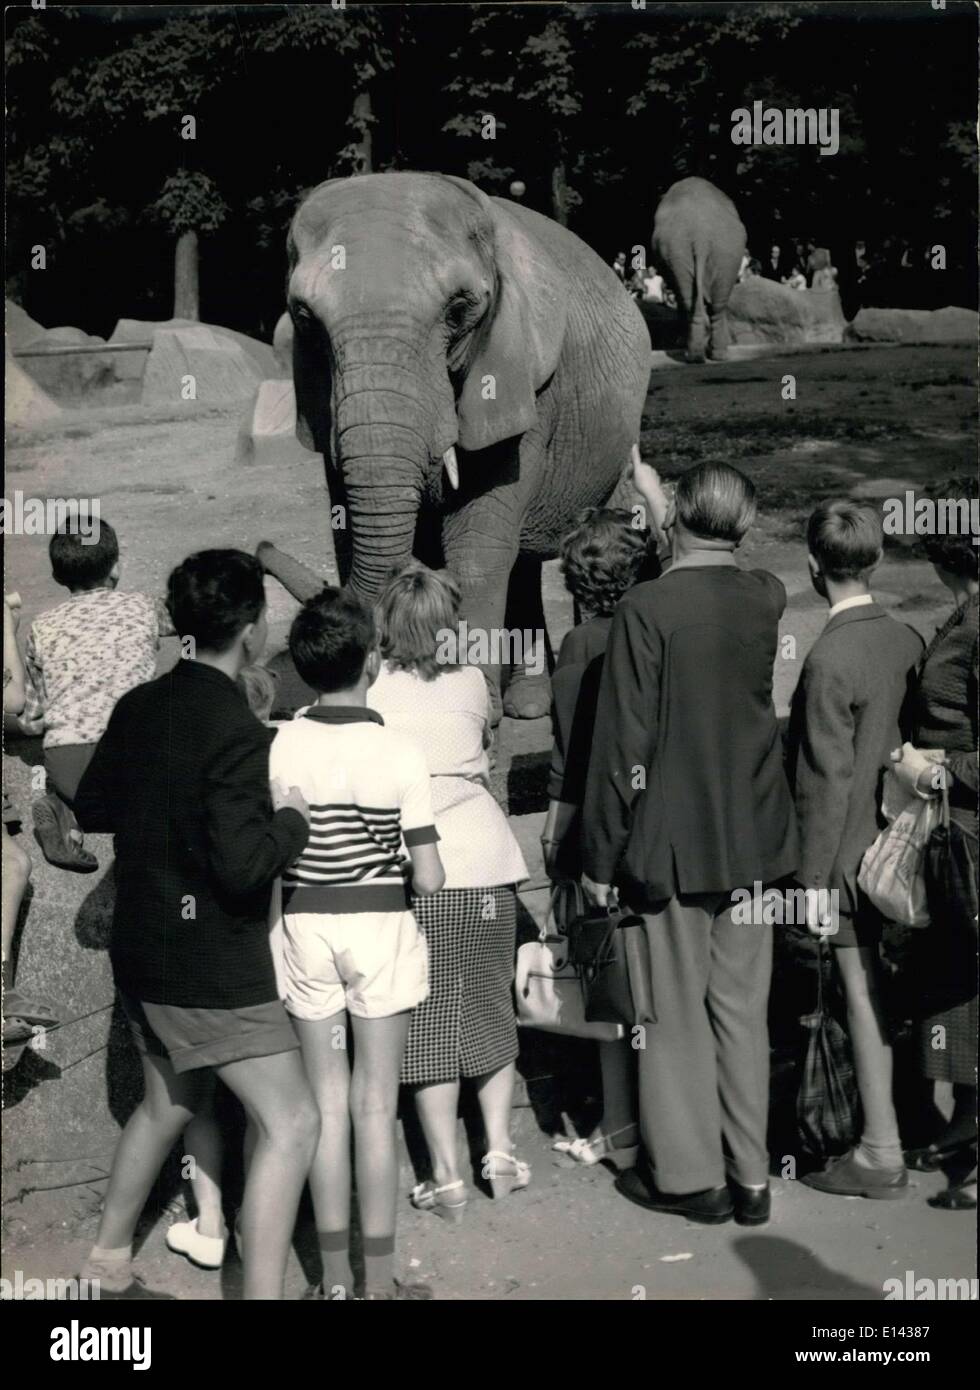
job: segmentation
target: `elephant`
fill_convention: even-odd
[[[731,200],[708,180],[691,176],[673,184],[662,197],[655,213],[652,246],[654,264],[673,290],[686,322],[686,354],[689,361],[704,361],[707,336],[709,360],[723,360],[727,355],[730,337],[727,320],[727,307],[746,249],[746,231]]]
[[[541,561],[553,557],[583,508],[605,503],[622,475],[638,433],[650,368],[650,341],[642,315],[611,269],[574,234],[546,217],[506,199],[488,196],[467,179],[438,173],[388,172],[328,180],[310,192],[295,214],[288,237],[288,311],[293,331],[292,358],[299,442],[324,458],[330,501],[350,522],[333,533],[340,580],[364,600],[373,601],[390,570],[414,556],[435,567],[447,567],[459,583],[468,633],[486,632],[485,670],[499,719],[501,671],[512,648],[493,647],[493,635],[528,629],[547,643],[541,594]],[[533,718],[549,712],[548,672],[538,654],[539,673],[515,670],[501,704],[512,717]]]

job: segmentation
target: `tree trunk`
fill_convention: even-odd
[[[552,203],[554,220],[562,226],[568,226],[568,191],[566,179],[566,166],[563,154],[559,154],[556,158],[552,171]]]
[[[199,275],[198,236],[195,231],[186,231],[179,236],[176,244],[174,286],[174,317],[199,321]]]
[[[361,174],[371,173],[373,169],[372,150],[372,129],[371,125],[372,107],[370,91],[366,90],[357,94],[353,106],[353,118],[359,137],[356,142],[357,154],[357,164],[356,173]]]

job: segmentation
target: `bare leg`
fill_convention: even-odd
[[[186,1128],[184,1137],[185,1159],[191,1160],[189,1180],[196,1208],[196,1228],[200,1235],[211,1238],[223,1238],[226,1232],[222,1204],[222,1188],[221,1183],[224,1147],[214,1108],[213,1075],[208,1075],[212,1085],[211,1092]]]
[[[366,1290],[384,1292],[393,1287],[393,1265],[398,1179],[396,1140],[396,1117],[400,1070],[412,1011],[405,1011],[385,1018],[367,1019],[352,1017],[355,1047],[355,1058],[351,1084],[350,1105],[354,1131],[358,1200],[364,1242]]]
[[[858,1087],[864,1116],[864,1127],[860,1156],[869,1162],[878,1161],[881,1166],[898,1167],[902,1166],[902,1153],[892,1092],[893,1055],[877,985],[877,951],[869,947],[845,947],[834,952],[843,983],[847,1005],[848,1027],[853,1050]]]
[[[437,1187],[459,1180],[457,1144],[457,1125],[460,1084],[458,1080],[414,1087],[415,1101],[431,1159],[434,1180]]]
[[[315,1021],[293,1020],[301,1045],[304,1066],[318,1106],[321,1120],[320,1136],[309,1175],[309,1180],[324,1271],[324,1289],[333,1298],[350,1297],[353,1291],[349,1259],[349,1238],[351,1195],[350,1132],[350,1091],[351,1087],[346,1012],[340,1011],[325,1019]]]
[[[99,1252],[112,1252],[119,1257],[117,1288],[130,1282],[129,1254],[140,1215],[169,1152],[192,1117],[205,1092],[207,1077],[198,1071],[177,1076],[168,1060],[145,1055],[141,1058],[144,1078],[144,1097],[123,1129],[114,1158],[94,1252],[89,1262],[92,1272],[89,1276],[111,1281],[111,1274],[100,1266]]]
[[[241,1217],[243,1238],[244,1299],[282,1299],[282,1286],[300,1197],[319,1137],[319,1115],[296,1050],[229,1063],[215,1070],[241,1102],[258,1135],[246,1182]]]
[[[5,990],[11,990],[13,983],[12,944],[21,904],[31,875],[31,859],[27,852],[12,839],[4,823],[3,828],[2,887],[2,933],[3,977]],[[9,1007],[4,1011],[11,1013]]]
[[[475,1084],[487,1139],[487,1152],[510,1153],[514,1149],[510,1132],[511,1109],[516,1075],[516,1064],[512,1062],[494,1072],[477,1079]]]

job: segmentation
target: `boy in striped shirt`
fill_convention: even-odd
[[[400,1284],[393,1277],[395,1210],[397,1196],[396,1111],[400,1068],[412,1009],[428,994],[427,950],[410,907],[410,895],[436,893],[445,881],[431,805],[429,771],[422,752],[410,738],[386,728],[380,716],[366,707],[366,692],[377,676],[380,662],[371,613],[347,592],[327,587],[303,605],[291,628],[289,647],[299,675],[319,694],[319,700],[278,731],[270,753],[270,776],[301,788],[312,814],[306,849],[283,875],[285,1001],[299,1037],[307,1073],[321,1109],[322,1131],[310,1178],[325,1278],[310,1296],[343,1299],[353,1292],[349,1257],[350,1123],[353,1119],[357,1184],[365,1264],[365,1299],[406,1299],[432,1296],[425,1287]],[[351,1071],[346,1044],[348,1021],[354,1038],[355,1060]]]

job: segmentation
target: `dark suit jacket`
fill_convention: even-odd
[[[616,609],[605,656],[583,816],[583,863],[586,874],[600,882],[618,881],[630,906],[653,905],[679,893],[722,893],[787,876],[797,867],[796,829],[772,698],[772,672],[785,590],[775,575],[724,564],[670,568],[659,580],[632,588]]]
[[[832,618],[806,658],[792,704],[789,732],[789,766],[799,816],[802,850],[799,878],[805,887],[838,889],[841,911],[853,914],[858,906],[857,875],[862,857],[884,824],[879,814],[881,776],[892,750],[903,743],[903,709],[911,695],[923,646],[921,638],[908,626],[894,620],[877,603],[847,609]]]
[[[224,673],[196,661],[180,660],[173,670],[121,697],[80,785],[74,808],[83,829],[114,833],[116,890],[111,953],[118,988],[144,1002],[207,1008],[241,1008],[277,999],[269,938],[268,914],[272,881],[304,848],[309,834],[305,819],[290,807],[273,814],[269,788],[269,746],[273,736],[249,710],[243,692]]]

